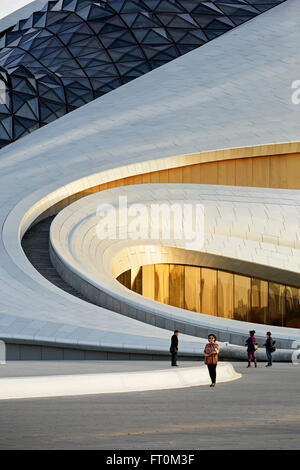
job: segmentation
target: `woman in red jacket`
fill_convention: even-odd
[[[204,351],[205,359],[205,364],[207,365],[210,377],[212,382],[210,386],[210,387],[214,387],[216,382],[216,369],[218,361],[219,346],[216,342],[216,337],[213,333],[208,336],[209,342],[205,347]]]

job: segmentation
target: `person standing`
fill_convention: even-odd
[[[209,373],[211,379],[211,383],[210,387],[214,387],[216,383],[216,369],[218,361],[219,346],[216,342],[216,337],[213,333],[208,336],[209,343],[205,346],[204,352],[205,358],[205,364],[207,365]]]
[[[171,365],[173,366],[177,366],[177,362],[178,344],[178,339],[179,331],[177,330],[175,330],[173,335],[171,339],[171,344],[170,348],[171,356]]]
[[[268,367],[272,366],[272,351],[273,353],[275,349],[274,346],[275,342],[272,338],[271,336],[271,332],[267,332],[266,334],[267,340],[266,338],[266,342],[264,345],[266,349],[266,354],[268,362],[269,363],[265,366]]]
[[[251,367],[251,360],[252,358],[255,364],[255,367],[257,367],[257,363],[255,353],[256,348],[255,347],[255,338],[254,336],[255,332],[256,331],[252,330],[248,332],[250,336],[249,336],[245,344],[247,346],[248,360],[248,366],[246,367]]]

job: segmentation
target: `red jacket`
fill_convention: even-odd
[[[209,343],[207,344],[206,345],[204,351],[205,354],[209,354],[209,356],[205,356],[205,364],[217,364],[218,362],[218,354],[215,350],[219,351],[219,345],[215,343],[213,345]]]

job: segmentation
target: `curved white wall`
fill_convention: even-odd
[[[62,277],[71,285],[97,304],[141,321],[170,329],[179,328],[181,332],[206,338],[209,328],[213,328],[219,339],[242,345],[250,327],[249,323],[237,321],[190,312],[153,301],[132,292],[116,281],[115,277],[131,267],[160,262],[170,262],[199,265],[199,257],[203,257],[201,264],[207,265],[212,255],[222,256],[222,269],[232,270],[233,260],[247,264],[250,273],[255,267],[258,277],[266,278],[268,274],[278,281],[284,276],[285,280],[299,281],[300,245],[294,243],[298,229],[300,208],[300,196],[298,191],[206,185],[168,184],[146,184],[112,189],[88,196],[70,205],[59,213],[52,223],[50,234],[50,250],[52,262]],[[158,239],[144,238],[132,239],[130,211],[136,203],[148,211],[150,224],[150,205],[175,202],[182,207],[186,204],[201,204],[204,209],[203,229],[204,233],[203,245],[197,250],[197,244],[191,248],[191,242],[184,237],[180,239],[173,237],[166,239],[162,236],[165,219],[156,224],[152,223],[151,230],[157,227]],[[263,338],[267,330],[272,329],[273,335],[281,346],[300,336],[299,330],[251,323],[251,327]],[[111,220],[117,223],[111,237],[101,239],[97,230],[102,217],[97,212],[101,206],[110,206]],[[127,208],[119,209],[120,197],[127,197]],[[282,227],[286,230],[286,236],[282,232]],[[124,224],[127,218],[129,225]]]
[[[184,164],[188,154],[190,163],[196,163],[199,153],[219,149],[227,155],[229,148],[271,144],[287,142],[285,153],[298,147],[300,118],[299,106],[293,104],[291,82],[300,78],[299,23],[300,5],[298,0],[288,0],[281,5],[194,51],[126,85],[40,129],[0,151],[0,220],[2,228],[0,243],[1,264],[0,268],[1,330],[3,337],[23,341],[68,342],[72,344],[117,345],[122,335],[122,346],[156,347],[167,350],[170,332],[126,318],[108,310],[88,304],[61,291],[43,278],[30,264],[21,249],[20,239],[25,230],[45,208],[75,192],[96,184],[137,173],[148,172],[166,168],[171,160]],[[198,347],[199,339],[189,337],[185,348],[193,351],[194,345],[187,345],[191,341]]]
[[[46,4],[50,0],[1,0],[0,7],[0,31],[2,31],[9,27],[14,25],[22,19],[28,18],[34,11],[38,11],[42,9]]]

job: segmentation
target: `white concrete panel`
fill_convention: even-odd
[[[203,366],[196,367],[185,367],[181,369],[171,370],[166,369],[142,372],[111,373],[97,374],[65,375],[32,377],[0,378],[0,400],[10,399],[35,398],[65,396],[73,396],[110,393],[123,393],[143,391],[175,389],[196,386],[210,385],[210,381],[207,366]],[[230,363],[222,363],[218,365],[217,374],[218,383],[223,383],[239,379],[243,376],[236,372]]]
[[[1,0],[0,11],[0,19],[1,19],[19,9],[34,2],[34,0]]]
[[[189,154],[219,149],[286,142],[295,142],[299,140],[300,108],[291,101],[291,83],[300,77],[299,25],[300,5],[299,0],[289,0],[281,5],[194,51],[106,95],[10,145],[0,151],[0,220],[2,228],[0,244],[0,290],[2,315],[19,319],[18,335],[28,331],[27,322],[46,321],[36,337],[50,340],[64,335],[59,330],[67,325],[77,327],[72,341],[78,342],[82,328],[87,328],[97,344],[104,342],[105,332],[115,332],[111,344],[119,344],[120,336],[130,333],[149,339],[144,343],[150,347],[158,336],[164,349],[168,348],[169,332],[86,303],[58,289],[42,277],[30,264],[20,247],[20,237],[41,212],[72,193],[114,178],[185,163],[197,162],[197,157]],[[281,249],[293,250],[291,260],[299,248],[299,237],[292,241],[290,235],[280,233]],[[226,254],[226,235],[221,233],[210,249],[216,251],[223,245]],[[273,240],[261,241],[259,232],[252,226],[253,244],[261,242],[268,244]],[[278,266],[283,264],[286,252],[277,251]],[[236,245],[238,256],[246,256],[242,246]],[[199,339],[185,338],[187,350],[190,342],[200,343]],[[273,254],[266,255],[265,263],[273,264]],[[1,332],[8,337],[13,330],[5,329]],[[291,191],[292,199],[298,197],[299,191]],[[238,239],[243,228],[236,225]],[[212,319],[207,323],[208,327],[219,321]],[[134,344],[134,338],[130,338],[126,344]],[[98,253],[94,244],[91,253]],[[294,206],[287,200],[286,206]],[[275,204],[281,205],[279,197]],[[258,221],[264,216],[259,214]]]
[[[34,11],[38,11],[42,9],[46,4],[50,0],[1,0],[0,7],[0,32],[11,26],[15,25],[19,21],[23,19],[27,19]]]

